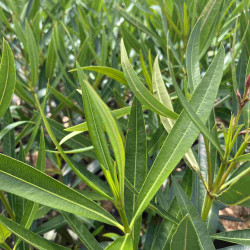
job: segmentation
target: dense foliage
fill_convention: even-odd
[[[250,229],[226,232],[219,220],[219,211],[227,206],[237,205],[250,207],[250,161],[249,146],[250,104],[249,100],[250,78],[250,43],[249,14],[250,2],[246,0],[151,0],[144,1],[94,0],[60,0],[0,0],[0,44],[1,50],[0,85],[0,248],[7,249],[105,249],[215,249],[217,240],[236,244],[229,249],[247,249],[250,244]]]

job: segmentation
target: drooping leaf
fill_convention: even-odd
[[[184,155],[192,145],[199,133],[198,129],[194,125],[185,111],[182,111],[173,128],[167,137],[149,172],[140,192],[137,201],[136,210],[133,220],[135,219],[141,214],[160,187]],[[221,47],[208,69],[205,75],[199,85],[195,90],[191,98],[189,103],[203,122],[206,122],[209,116],[213,104],[217,95],[218,88],[222,77],[223,64],[224,60],[224,49]]]
[[[16,74],[15,70],[14,57],[10,48],[7,42],[3,38],[3,48],[1,61],[0,68],[0,119],[4,115],[11,101],[12,95],[14,91],[15,87],[16,79]]]
[[[81,67],[82,70],[92,71],[100,73],[105,75],[111,78],[112,79],[116,80],[117,82],[121,83],[126,86],[128,86],[126,79],[123,72],[120,71],[109,67],[103,66],[89,66],[85,67]],[[76,69],[69,71],[72,72],[76,70]]]
[[[0,154],[0,171],[1,189],[8,192],[15,194],[32,201],[61,210],[80,215],[84,217],[95,219],[121,228],[120,224],[116,222],[112,216],[98,205],[89,199],[72,189],[50,177],[38,170],[28,165],[7,156]]]
[[[196,233],[192,224],[190,221],[189,217],[187,214],[182,220],[178,226],[174,235],[171,241],[171,250],[182,249],[188,250],[199,249],[199,242]]]

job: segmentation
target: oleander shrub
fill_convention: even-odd
[[[221,223],[219,212],[226,207],[237,205],[250,208],[250,161],[249,146],[250,104],[249,100],[250,78],[250,43],[249,12],[250,2],[246,0],[156,0],[137,1],[121,0],[67,0],[0,0],[0,46],[1,50],[0,85],[0,249],[7,249],[169,249],[173,250],[200,249],[208,250],[233,245],[226,249],[250,249],[250,229],[227,232]],[[227,216],[226,220],[237,220],[232,216]]]

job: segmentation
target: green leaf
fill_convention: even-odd
[[[233,159],[233,162],[241,162],[250,161],[250,153],[246,153],[248,154],[244,154]]]
[[[172,250],[181,249],[179,250],[183,249],[188,250],[199,249],[199,242],[194,228],[190,220],[188,215],[186,215],[182,220],[178,226],[174,235],[171,241],[171,248]]]
[[[121,61],[124,74],[129,86],[134,94],[138,100],[148,108],[160,115],[168,117],[173,119],[177,119],[179,115],[172,111],[167,108],[155,98],[141,82],[132,67],[127,55],[123,40],[121,42]]]
[[[220,15],[219,14],[220,8],[222,1],[220,0],[209,0],[203,10],[200,16],[201,17],[203,17],[202,22],[200,37],[200,48],[201,54],[200,52],[200,57],[204,54],[210,45],[216,34],[217,28],[219,24]]]
[[[27,37],[27,47],[29,58],[30,65],[31,69],[31,85],[34,86],[36,85],[38,78],[39,59],[39,57],[37,43],[34,36],[33,32],[26,18],[25,23],[25,29]]]
[[[1,189],[8,192],[15,194],[32,201],[57,209],[97,220],[122,228],[122,226],[105,210],[91,200],[72,189],[50,177],[38,170],[28,165],[7,156],[0,154],[0,173]]]
[[[129,114],[131,110],[131,107],[125,107],[123,108],[122,108],[114,110],[111,111],[112,115],[117,119],[118,119],[124,116]],[[83,132],[88,131],[87,123],[85,122],[82,123],[65,129],[63,130],[73,132],[79,131]],[[82,94],[82,91],[81,92]]]
[[[102,123],[91,122],[87,122],[89,130],[95,133],[95,135],[91,136],[96,142],[92,141],[94,146],[96,149],[96,155],[103,151],[98,144],[97,140],[102,140],[103,146],[106,140],[102,126],[103,122],[105,130],[109,137],[115,157],[117,163],[119,180],[121,198],[125,196],[123,195],[124,191],[125,157],[125,152],[123,142],[122,134],[115,119],[111,113],[111,112],[107,106],[98,95],[90,84],[86,81],[83,73],[78,64],[77,67],[78,71],[78,75],[81,84],[84,104],[84,107],[88,107],[86,106],[91,105],[93,106],[89,108],[89,117],[93,118],[94,114],[96,119],[98,119],[98,113],[100,117],[102,122]],[[98,128],[99,134],[102,129],[103,139],[99,138],[98,134],[96,134],[96,128]],[[114,175],[114,170],[113,172],[110,166],[109,169]],[[105,163],[105,160],[100,164]],[[96,147],[100,148],[98,151]],[[106,153],[109,154],[109,152]]]
[[[54,45],[54,40],[53,42],[54,36],[54,30],[53,28],[51,38],[48,48],[48,53],[46,63],[46,76],[47,78],[51,78],[53,75],[54,70],[56,65],[56,55]]]
[[[161,73],[159,66],[158,60],[158,56],[157,56],[154,63],[153,70],[152,78],[153,90],[154,96],[163,104],[169,109],[173,111],[174,111],[173,108],[170,96],[166,88],[162,78]],[[199,166],[193,154],[192,150],[187,150],[189,151],[185,154],[184,158],[190,168],[194,170],[198,173],[199,173]],[[160,119],[164,127],[169,134],[172,128],[173,128],[175,121],[163,116],[160,116]]]
[[[39,206],[39,204],[29,200],[26,203],[26,204],[22,218],[20,223],[24,228],[29,229],[35,219]],[[45,173],[46,161],[45,144],[43,131],[41,128],[40,141],[38,155],[37,161],[36,166],[37,164],[37,169]],[[14,250],[15,250],[20,242],[20,240],[19,238],[15,245]]]
[[[188,102],[182,93],[176,81],[172,67],[169,64],[170,73],[175,90],[177,94],[182,105],[189,117],[196,126],[200,131],[211,143],[218,151],[221,157],[225,156],[224,155],[224,153],[221,148],[219,143],[210,132],[208,129],[195,112],[189,104]],[[221,47],[220,50],[223,50],[223,47]]]
[[[138,197],[136,206],[137,210],[134,216],[134,220],[141,214],[160,187],[176,166],[181,159],[190,148],[197,137],[199,132],[184,109],[180,115],[171,131],[167,137],[149,172]],[[201,82],[192,95],[189,103],[203,122],[207,120],[216,97],[222,76],[224,57],[224,49],[221,48],[211,64]]]
[[[188,78],[188,82],[191,92],[192,94],[194,90],[198,85],[201,79],[200,75],[199,60],[200,37],[200,29],[202,21],[202,19],[199,19],[195,25],[192,31],[187,45],[186,60],[186,65]]]
[[[126,156],[125,175],[127,179],[133,186],[136,190],[140,190],[141,187],[145,179],[147,170],[147,152],[146,137],[145,124],[143,114],[142,107],[139,101],[134,97],[133,105],[130,113],[128,127],[128,131],[126,141]],[[125,195],[126,203],[126,210],[129,221],[132,219],[133,211],[134,213],[135,199],[136,195],[129,192]]]
[[[120,237],[117,239],[107,247],[106,246],[105,250],[118,250],[116,249],[123,250],[133,250],[133,243],[132,238],[130,234],[126,234],[125,236]]]
[[[0,135],[0,139],[1,141],[3,137],[10,131],[16,128],[16,127],[26,123],[29,123],[29,121],[17,121],[19,122],[14,122],[6,126],[1,130]]]
[[[125,158],[126,156],[125,175],[126,177],[136,190],[140,190],[141,187],[145,179],[147,171],[147,147],[145,125],[142,107],[141,103],[135,98],[134,99],[129,118],[127,138],[126,139],[126,151]],[[128,189],[125,189],[125,209],[128,221],[131,221],[135,208],[136,194],[131,193]],[[134,227],[133,234],[134,244],[134,248],[137,249],[139,241],[141,226],[141,219],[140,217]]]
[[[0,243],[4,243],[7,238],[11,235],[11,232],[4,226],[0,223]]]
[[[217,196],[217,199],[222,202],[228,205],[239,205],[243,206],[250,207],[250,191],[248,185],[249,185],[250,177],[250,167],[249,167],[244,171],[242,172],[234,178],[227,183],[225,184],[229,186]]]
[[[101,250],[102,248],[98,242],[95,238],[89,231],[85,225],[74,215],[69,213],[63,212],[62,213],[63,215],[66,220],[70,226],[77,235],[82,242],[88,249],[97,250]]]
[[[128,86],[128,84],[125,77],[123,72],[120,71],[113,68],[102,66],[88,66],[86,67],[81,67],[82,70],[92,71],[100,73],[105,75],[121,83],[126,86]],[[74,70],[70,70],[70,72],[76,71],[78,69],[72,69]]]
[[[60,246],[58,245],[45,239],[38,235],[26,229],[20,225],[8,219],[1,215],[0,216],[0,223],[1,223],[10,231],[29,244],[33,246],[38,249],[49,250],[50,250],[70,249],[62,246]]]
[[[152,245],[152,249],[170,249],[171,240],[174,234],[179,223],[175,224],[168,220],[168,219],[164,218],[159,228],[155,237],[154,244]],[[191,198],[192,194],[193,179],[192,172],[191,170],[187,168],[186,172],[182,180],[181,185],[181,186],[185,192],[186,192],[187,196]],[[181,220],[182,216],[180,206],[179,208],[178,203],[176,197],[172,200],[172,201],[169,208],[167,212],[172,216],[178,220]]]
[[[16,79],[16,74],[15,70],[14,57],[10,48],[7,42],[3,39],[3,46],[1,62],[0,67],[0,120],[5,113],[11,101],[12,95],[14,91],[15,87]]]
[[[199,241],[200,247],[202,249],[206,250],[215,249],[212,241],[204,223],[201,218],[198,212],[195,208],[192,202],[191,202],[186,194],[181,187],[176,181],[173,177],[172,177],[174,189],[178,202],[179,206],[182,211],[182,214],[188,214]]]
[[[102,124],[102,121],[99,114],[98,113],[97,108],[94,104],[93,100],[91,98],[87,85],[87,83],[85,83],[85,77],[78,64],[77,65],[78,73],[78,77],[80,81],[82,89],[83,105],[84,105],[85,115],[87,123],[87,127],[89,128],[89,132],[96,154],[101,166],[106,170],[110,172],[110,173],[114,173],[114,168],[112,160],[105,135]]]
[[[211,236],[212,239],[215,239],[230,242],[238,244],[247,245],[249,246],[250,244],[250,229],[243,229],[245,230],[240,230],[224,232],[212,235]]]

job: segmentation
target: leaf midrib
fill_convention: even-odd
[[[190,119],[190,123],[187,128],[185,132],[182,136],[174,150],[171,156],[165,164],[157,178],[153,184],[148,191],[137,210],[138,211],[140,211],[141,207],[144,205],[145,201],[149,195],[151,191],[154,187],[161,175],[164,171],[166,166],[173,157],[173,156],[183,139],[183,138],[186,134],[190,127],[193,123]],[[195,113],[198,113],[207,95],[208,91],[211,87],[211,86],[209,83],[209,87],[207,89],[206,93],[203,98],[203,101],[201,102],[200,103],[199,108],[197,108],[197,112]],[[214,76],[216,75],[215,70],[213,76],[211,79],[210,83],[212,82],[213,82]],[[149,177],[149,175],[152,170],[152,168],[151,168],[148,175]],[[136,213],[134,217],[135,218],[136,218],[138,213]],[[219,60],[218,61],[215,68],[217,68],[217,67]],[[159,153],[160,155],[162,148]],[[134,220],[133,218],[132,222]]]
[[[67,199],[64,197],[52,192],[41,187],[35,185],[35,184],[28,182],[25,180],[21,178],[17,177],[2,170],[0,170],[0,174],[2,171],[2,173],[7,175],[13,178],[21,181],[27,184],[45,192],[46,193],[50,194],[68,202],[81,207],[100,216],[101,217],[106,219],[107,220],[112,222],[112,224],[117,224],[117,223],[107,217],[104,216],[98,212],[97,212],[94,210],[89,209],[89,208],[84,206],[84,205],[77,203],[71,200]],[[79,195],[79,193],[72,189],[70,190],[72,191]],[[86,199],[88,199],[89,198],[82,196]],[[90,199],[89,202],[92,202]]]

